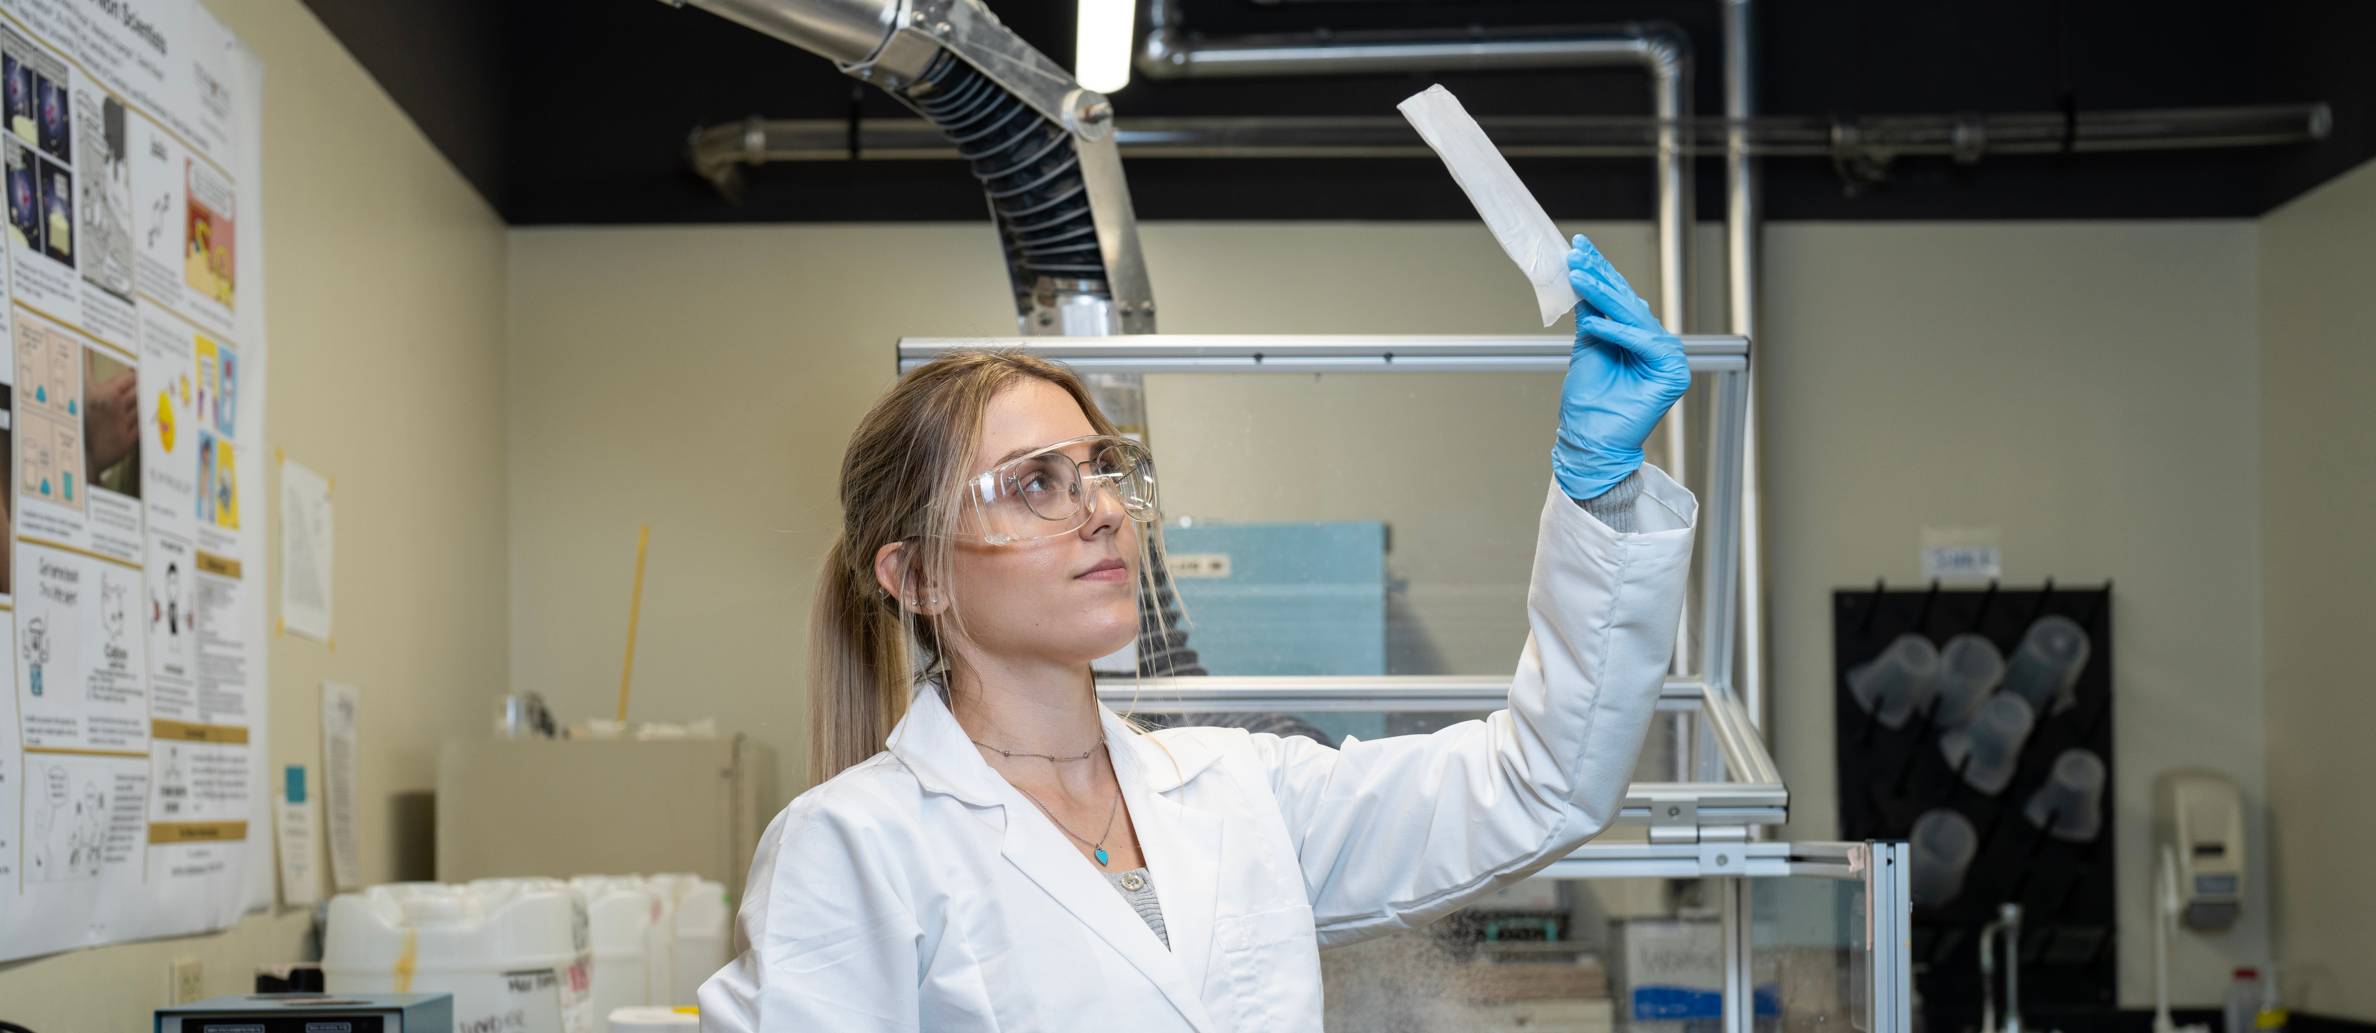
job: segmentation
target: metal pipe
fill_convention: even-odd
[[[845,74],[875,84],[923,117],[981,182],[1000,236],[1021,329],[1027,333],[1153,332],[1154,308],[1118,151],[1111,136],[1112,105],[1007,29],[979,0],[690,0],[691,4],[834,61]],[[738,165],[711,132],[695,133],[695,166],[731,199],[739,192]],[[762,124],[752,120],[740,132],[742,162],[764,154],[767,134]]]
[[[1743,877],[1713,879],[1714,890],[1719,896],[1720,935],[1722,940],[1723,988],[1720,1000],[1720,1020],[1723,1033],[1754,1033],[1756,985],[1754,969],[1754,914],[1751,896],[1754,880]]]
[[[2020,904],[2008,902],[2000,905],[2001,919],[2005,926],[2005,1016],[2003,1033],[2023,1033],[2019,992],[2019,980],[2022,909]]]
[[[1700,630],[1699,674],[1710,684],[1732,695],[1731,673],[1738,613],[1742,518],[1741,496],[1748,372],[1752,365],[1744,363],[1741,374],[1711,380],[1703,397],[1708,404],[1708,416],[1702,429],[1709,443],[1709,466],[1698,489],[1704,530],[1698,539],[1699,591],[1704,617]]]
[[[1323,373],[1334,372],[1517,372],[1556,373],[1566,370],[1573,348],[1572,338],[1546,335],[1234,335],[1171,334],[1052,338],[904,338],[898,343],[902,370],[952,350],[978,350],[1023,347],[1041,357],[1062,362],[1079,371],[1152,373],[1223,372]],[[1749,341],[1721,335],[1684,335],[1680,342],[1693,373],[1722,373],[1746,370]]]
[[[1645,31],[1647,51],[1644,61],[1652,80],[1653,116],[1658,122],[1656,169],[1657,179],[1655,226],[1659,267],[1660,320],[1672,333],[1685,334],[1691,330],[1689,306],[1690,249],[1695,199],[1692,163],[1684,148],[1681,128],[1691,117],[1691,64],[1687,38],[1676,30]],[[1667,472],[1679,483],[1690,484],[1686,399],[1677,399],[1662,421]],[[1678,674],[1688,673],[1695,653],[1688,606],[1679,619],[1672,669]],[[1703,676],[1721,677],[1704,671]]]
[[[2233,108],[2095,112],[2079,114],[2074,138],[2063,140],[2060,113],[1895,116],[1847,120],[1760,116],[1737,124],[1722,117],[1695,118],[1681,133],[1686,156],[1730,156],[1735,135],[1749,158],[1849,158],[1948,157],[1968,162],[1991,156],[2152,151],[2288,145],[2321,140],[2332,124],[2326,104],[2306,103]],[[1433,155],[1398,116],[1190,116],[1121,120],[1114,132],[1124,157],[1136,159],[1427,158]],[[919,119],[869,119],[858,124],[854,153],[850,123],[840,119],[750,119],[698,128],[690,136],[691,163],[709,180],[730,180],[737,167],[779,162],[949,160],[959,153],[938,129]],[[1514,158],[1637,158],[1658,156],[1658,120],[1642,117],[1504,116],[1479,119],[1500,150]],[[2035,129],[2052,123],[2051,134]]]
[[[1275,34],[1191,40],[1177,24],[1177,0],[1150,0],[1149,29],[1135,61],[1138,71],[1151,78],[1340,75],[1368,73],[1403,73],[1415,70],[1464,70],[1590,66],[1619,67],[1648,65],[1660,38],[1682,38],[1669,27],[1626,24],[1602,28],[1561,28],[1478,30],[1461,33],[1368,32]]]
[[[665,0],[671,6],[692,6],[706,10],[754,30],[845,65],[864,63],[876,54],[897,26],[900,0]]]
[[[1451,39],[1352,33],[1325,36],[1257,36],[1210,43],[1182,44],[1168,29],[1150,33],[1138,59],[1138,68],[1153,78],[1238,77],[1330,74],[1403,73],[1415,70],[1465,70],[1642,64],[1651,59],[1645,37],[1623,32],[1562,37],[1508,31]]]
[[[1756,113],[1754,22],[1752,0],[1722,0],[1723,94],[1727,132],[1725,161],[1728,305],[1728,332],[1756,341],[1758,291],[1761,279],[1759,206],[1761,185],[1749,146],[1748,122]],[[1745,379],[1742,434],[1741,505],[1739,516],[1737,599],[1725,601],[1736,608],[1740,656],[1726,659],[1724,669],[1702,672],[1719,683],[1730,681],[1738,670],[1739,697],[1753,724],[1764,727],[1763,658],[1762,553],[1759,442],[1756,401],[1757,363],[1753,363]]]
[[[2007,902],[1999,905],[1998,917],[1983,927],[1979,942],[1979,966],[1983,985],[1981,1033],[2022,1033],[2018,995],[2018,978],[2022,909],[2018,903]],[[2001,933],[2006,945],[2004,970],[2005,1010],[2003,1025],[1999,1026],[1996,1020],[1996,962],[1993,944]]]
[[[1996,968],[1994,941],[1998,926],[1992,922],[1984,927],[1979,940],[1977,961],[1982,987],[1981,1012],[1979,1033],[2000,1033],[1997,1027],[1995,1002]]]

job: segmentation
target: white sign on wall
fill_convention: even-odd
[[[1924,527],[1921,532],[1920,555],[1921,577],[1926,580],[1957,581],[1988,581],[2002,578],[2002,562],[1998,530],[1992,527],[1972,528],[1944,528]]]

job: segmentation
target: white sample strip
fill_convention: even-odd
[[[1438,154],[1502,248],[1533,285],[1544,327],[1571,312],[1578,299],[1569,283],[1566,266],[1567,241],[1504,158],[1454,96],[1441,85],[1434,85],[1397,105],[1427,144]]]

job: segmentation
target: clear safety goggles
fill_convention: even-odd
[[[1157,489],[1151,452],[1140,444],[1120,437],[1092,435],[1053,443],[1023,456],[1003,462],[969,482],[964,495],[976,521],[974,535],[992,546],[1054,537],[1075,532],[1091,520],[1101,488],[1111,487],[1125,515],[1144,524],[1157,519]]]

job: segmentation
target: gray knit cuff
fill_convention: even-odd
[[[1637,469],[1602,494],[1591,499],[1575,500],[1588,513],[1615,531],[1621,533],[1632,533],[1637,530],[1636,503],[1643,489],[1643,479]]]

